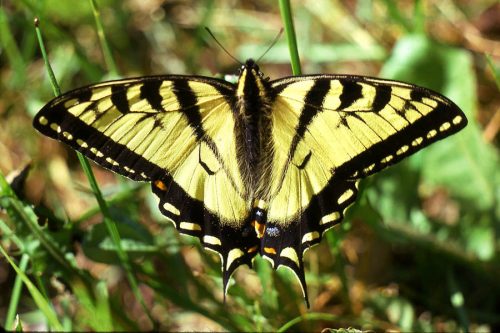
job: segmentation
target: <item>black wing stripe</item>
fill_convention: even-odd
[[[330,80],[317,80],[309,90],[304,100],[304,107],[301,113],[294,137],[290,149],[290,156],[293,156],[296,148],[299,142],[303,137],[309,125],[312,121],[315,116],[322,110],[316,106],[322,105],[324,100],[330,89]]]
[[[92,96],[92,92],[90,88],[86,88],[78,91],[78,93],[76,96],[77,100],[81,103],[81,102],[85,102],[90,101],[90,100]]]
[[[201,115],[199,111],[199,107],[197,105],[197,98],[195,94],[189,85],[188,81],[178,80],[173,82],[173,90],[175,94],[180,105],[180,109],[183,110],[184,115],[187,117],[189,124],[193,130],[198,140],[200,140],[206,136],[206,134],[202,126],[202,122]]]
[[[162,103],[163,99],[160,93],[160,87],[164,81],[160,80],[148,80],[144,81],[140,89],[140,99],[146,99],[148,102],[155,110],[162,111],[163,109]]]
[[[372,106],[374,112],[379,112],[390,102],[391,98],[392,89],[390,86],[384,85],[377,85],[375,86],[376,92],[375,97],[373,101]]]
[[[425,92],[419,89],[412,89],[410,93],[410,96],[411,100],[420,102],[424,99],[422,98],[429,96]]]
[[[127,86],[114,85],[112,86],[111,87],[111,100],[114,106],[117,108],[120,113],[125,114],[129,112],[130,108],[127,96]]]
[[[356,82],[349,81],[345,80],[341,80],[343,87],[342,93],[339,97],[341,103],[337,109],[340,110],[346,109],[359,99],[363,97],[362,92],[362,86]],[[323,81],[329,82],[329,80],[325,80]],[[319,105],[321,104],[316,104]]]

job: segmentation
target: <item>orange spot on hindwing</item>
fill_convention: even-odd
[[[256,252],[258,250],[258,246],[256,245],[252,247],[247,250],[247,253],[250,253],[248,254]]]
[[[271,247],[264,247],[264,252],[269,254],[276,255],[276,249]]]
[[[161,190],[162,191],[167,191],[167,186],[164,182],[160,180],[156,180],[155,182],[154,180],[154,186]]]

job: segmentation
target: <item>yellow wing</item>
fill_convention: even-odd
[[[245,252],[247,248],[255,247],[258,241],[251,233],[244,233],[252,205],[242,197],[243,186],[236,159],[236,147],[233,134],[234,124],[229,98],[234,94],[234,86],[222,80],[191,76],[156,76],[107,82],[74,90],[51,101],[34,118],[34,127],[47,136],[57,139],[78,150],[101,165],[120,174],[135,180],[152,182],[154,192],[160,199],[160,209],[175,225],[180,232],[199,237],[205,247],[221,254],[226,285],[230,274],[242,263],[250,264],[251,259],[257,252]],[[230,251],[236,248],[245,251],[241,254]]]
[[[271,82],[276,95],[272,108],[273,139],[275,146],[272,170],[271,197],[268,203],[266,233],[263,241],[262,254],[270,260],[275,268],[282,265],[292,269],[299,279],[307,301],[302,255],[309,247],[320,242],[323,233],[342,220],[347,207],[354,202],[357,192],[357,183],[359,179],[370,175],[436,141],[458,131],[466,125],[467,121],[461,110],[452,102],[443,96],[429,90],[400,82],[363,77],[334,75],[318,75],[284,78]]]
[[[279,92],[273,106],[273,137],[277,147],[288,147],[275,152],[273,167],[272,199],[268,217],[269,221],[289,221],[306,209],[313,195],[320,193],[333,178],[354,181],[379,171],[426,146],[463,128],[468,123],[461,110],[444,96],[423,88],[399,82],[364,77],[320,75],[285,78],[273,82],[273,87]],[[346,190],[337,201],[343,202],[353,195],[352,190]],[[296,192],[300,195],[289,195]]]

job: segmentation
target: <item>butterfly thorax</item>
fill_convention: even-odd
[[[245,187],[245,199],[257,199],[268,200],[269,184],[274,145],[271,137],[272,129],[271,117],[272,89],[269,83],[263,76],[258,67],[253,60],[249,59],[242,67],[236,90],[235,134],[237,147],[237,157],[240,171]]]

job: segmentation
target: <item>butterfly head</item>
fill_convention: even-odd
[[[251,58],[248,58],[244,64],[242,64],[239,70],[239,74],[240,78],[250,76],[254,78],[254,80],[260,82],[265,81],[269,81],[270,79],[269,77],[265,77],[263,72],[262,72],[257,64],[257,62]]]
[[[261,72],[259,67],[255,61],[255,60],[251,59],[247,59],[245,63],[241,65],[239,72],[240,74],[241,75],[246,72],[248,71],[252,73],[254,75],[258,76],[262,78],[264,74]]]
[[[256,62],[252,59],[248,59],[239,69],[239,77],[237,85],[237,91],[236,96],[243,98],[248,98],[252,99],[254,94],[261,95],[265,95],[265,92],[269,89],[268,84],[269,78],[264,77],[264,74],[260,71],[259,67]]]

